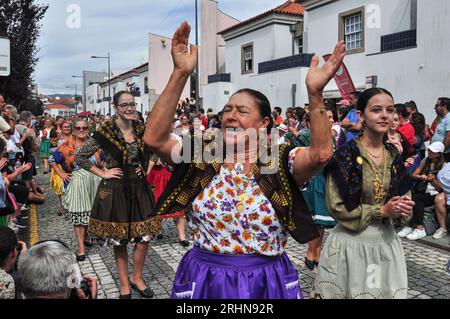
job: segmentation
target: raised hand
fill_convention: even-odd
[[[174,64],[174,69],[183,73],[184,74],[189,76],[194,70],[197,64],[198,56],[198,50],[197,46],[192,46],[189,51],[189,42],[190,26],[185,20],[177,29],[173,37],[172,42],[172,56]]]
[[[334,76],[341,66],[345,55],[345,51],[346,47],[344,41],[339,41],[336,46],[333,53],[328,60],[322,67],[318,67],[319,63],[319,58],[316,54],[312,59],[311,64],[306,79],[306,83],[309,94],[318,95],[322,95],[323,89]]]

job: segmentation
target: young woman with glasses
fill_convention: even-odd
[[[99,128],[85,146],[78,153],[75,160],[78,165],[104,179],[99,186],[93,206],[88,232],[107,244],[113,245],[120,282],[120,299],[131,299],[130,286],[139,292],[142,297],[150,299],[153,295],[152,290],[147,286],[142,277],[144,263],[148,250],[149,242],[159,231],[161,227],[159,219],[155,217],[153,194],[144,176],[149,160],[149,154],[144,148],[143,137],[145,126],[135,121],[136,105],[134,98],[130,93],[122,91],[115,94],[113,98],[114,108],[116,115]],[[106,168],[102,170],[91,163],[89,159],[100,147],[105,153]],[[128,279],[128,255],[127,246],[131,243],[135,243],[133,273],[132,277]]]
[[[88,140],[89,126],[85,120],[77,120],[75,123],[75,130],[74,137],[65,142],[60,145],[53,155],[55,172],[64,182],[62,191],[63,197],[62,201],[65,212],[66,218],[70,220],[74,226],[74,229],[78,245],[77,257],[77,261],[82,261],[86,258],[85,251],[85,246],[90,244],[86,239],[86,232],[89,221],[90,214],[98,184],[100,183],[100,178],[92,174],[78,165],[74,160],[77,152],[84,147]],[[101,153],[97,152],[87,160],[93,165],[102,167]]]

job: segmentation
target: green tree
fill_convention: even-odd
[[[36,114],[43,114],[42,105],[35,96],[32,96],[32,90],[33,74],[35,66],[38,61],[37,55],[38,49],[36,45],[40,32],[41,26],[40,22],[43,18],[48,8],[47,5],[36,4],[34,0],[0,0],[0,36],[9,38],[11,42],[11,74],[7,77],[0,77],[0,92],[8,103],[15,105],[20,111],[27,110],[31,111]]]

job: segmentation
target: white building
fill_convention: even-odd
[[[204,108],[212,107],[217,111],[226,103],[231,93],[241,88],[248,87],[256,89],[266,94],[274,107],[300,106],[308,102],[305,81],[311,56],[314,53],[321,57],[331,52],[338,40],[345,39],[348,47],[345,62],[356,88],[362,90],[374,86],[383,87],[391,91],[398,103],[414,100],[429,123],[435,118],[434,105],[438,97],[450,95],[450,64],[446,63],[450,48],[450,2],[446,0],[369,0],[302,0],[300,4],[289,1],[278,7],[220,32],[226,42],[226,64],[224,73],[210,74],[208,83],[204,88]],[[324,91],[325,98],[341,98],[336,82],[331,81]],[[304,17],[300,9],[303,5],[305,10]]]
[[[231,27],[241,22],[218,9],[218,0],[201,0],[201,49],[199,59],[200,81],[199,85],[200,91],[200,96],[203,97],[203,87],[208,84],[208,76],[212,74],[221,73],[225,73],[226,49],[225,42],[222,36],[218,32]]]
[[[211,108],[216,112],[220,111],[230,97],[232,93],[242,88],[251,88],[263,92],[268,98],[272,105],[284,108],[291,106],[297,106],[306,101],[300,89],[304,84],[305,78],[311,59],[311,55],[303,53],[302,43],[303,39],[303,16],[304,10],[301,4],[289,0],[270,10],[219,32],[226,44],[226,61],[224,73],[209,74],[208,84],[203,87],[204,109]]]
[[[339,39],[347,39],[348,52],[345,61],[356,88],[366,88],[366,78],[375,79],[377,86],[386,88],[393,94],[396,102],[401,103],[414,99],[429,123],[435,118],[434,106],[438,97],[450,95],[450,65],[447,61],[450,50],[450,2],[446,0],[427,1],[423,0],[333,0],[302,0],[307,12],[305,16],[305,36],[307,40],[305,49],[322,56],[330,51]],[[333,80],[326,89],[326,94],[332,96],[338,94],[336,85]]]
[[[146,63],[137,67],[122,73],[112,78],[110,82],[111,98],[111,114],[114,115],[114,109],[112,105],[112,99],[115,94],[120,91],[129,91],[135,98],[135,100],[138,105],[137,110],[145,114],[148,110],[149,100],[147,84],[148,80],[148,64]],[[86,88],[86,111],[96,114],[104,115],[108,114],[109,88],[108,81],[98,83],[93,83]]]
[[[67,117],[75,114],[75,110],[63,104],[50,104],[45,106],[44,107],[44,113],[48,113],[50,115],[54,117],[59,116]]]
[[[171,53],[172,40],[173,39],[155,34],[149,33],[149,74],[147,82],[148,82],[149,98],[149,108],[151,109],[161,94],[168,82],[173,69],[173,63]],[[192,90],[195,90],[195,86],[192,87],[191,82],[191,76],[187,82],[182,93],[181,99],[190,98]]]

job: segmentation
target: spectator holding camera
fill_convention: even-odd
[[[443,143],[439,142],[433,142],[428,148],[428,157],[423,160],[413,174],[412,178],[416,180],[416,184],[414,188],[413,197],[415,204],[413,211],[413,217],[412,221],[414,229],[410,226],[406,226],[398,233],[399,237],[406,238],[410,240],[417,240],[427,236],[424,226],[424,208],[435,204],[435,197],[444,191],[443,190],[441,185],[437,178],[439,171],[443,168],[444,162],[443,153],[445,148]]]
[[[14,280],[10,273],[14,270],[16,261],[19,255],[20,251],[24,252],[26,251],[26,247],[25,243],[18,241],[14,231],[7,227],[0,226],[0,299],[15,299],[15,285]]]
[[[67,246],[62,242],[55,240],[39,242],[19,257],[19,271],[22,275],[21,281],[23,292],[25,299],[67,299],[75,294],[78,299],[97,299],[97,282],[95,277],[88,276],[84,276],[82,282],[77,277],[79,271],[75,256]],[[75,285],[77,280],[84,285]]]

